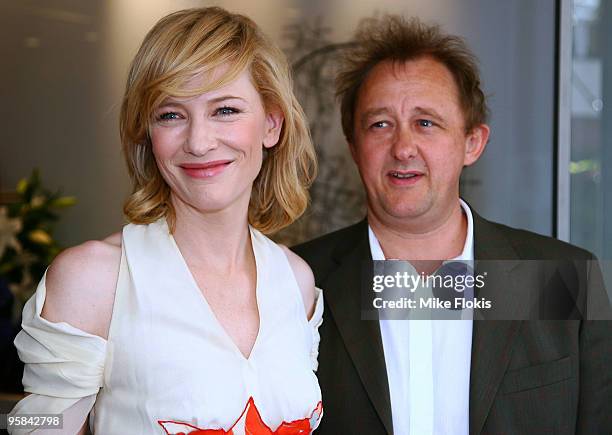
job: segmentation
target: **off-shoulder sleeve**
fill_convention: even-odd
[[[315,288],[316,293],[315,310],[309,321],[312,333],[312,337],[311,360],[311,366],[313,371],[316,371],[318,367],[318,357],[319,351],[320,335],[318,330],[323,322],[324,301],[323,300],[323,292],[320,288]]]
[[[46,273],[40,282],[36,292],[26,304],[23,311],[22,328],[14,341],[20,358],[25,364],[23,379],[24,391],[30,394],[17,404],[10,415],[23,414],[49,414],[64,413],[64,430],[60,433],[76,433],[86,419],[95,401],[95,397],[103,383],[104,366],[107,342],[102,338],[82,331],[64,322],[53,324],[40,316],[46,296]],[[10,434],[25,434],[31,431],[13,430]],[[71,431],[67,428],[75,426],[77,430]]]

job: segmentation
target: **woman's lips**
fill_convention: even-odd
[[[204,179],[210,178],[220,174],[232,163],[232,160],[219,160],[202,163],[197,163],[181,164],[180,166],[183,171],[189,176],[193,178]]]

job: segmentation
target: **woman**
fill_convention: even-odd
[[[64,413],[64,433],[86,433],[88,414],[92,432],[106,435],[131,433],[270,434],[304,434],[316,429],[322,413],[320,392],[315,375],[319,325],[322,317],[322,298],[308,266],[300,258],[263,236],[290,224],[303,212],[308,200],[307,189],[314,175],[315,158],[302,110],[293,95],[286,59],[250,19],[214,7],[176,12],[160,20],[148,34],[132,63],[121,112],[121,139],[134,188],[123,209],[131,224],[103,241],[90,241],[62,253],[53,263],[25,308],[23,330],[15,340],[25,367],[24,386],[29,395],[16,406],[12,413]]]

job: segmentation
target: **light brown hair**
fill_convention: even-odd
[[[369,18],[361,21],[355,34],[354,43],[344,54],[336,81],[336,92],[341,104],[341,114],[343,131],[349,143],[353,143],[354,123],[354,113],[360,88],[370,71],[378,64],[385,61],[404,62],[424,57],[431,57],[446,66],[452,74],[458,89],[459,97],[464,116],[466,133],[475,127],[486,122],[488,115],[485,95],[482,90],[476,58],[460,37],[443,33],[438,26],[425,24],[417,18],[406,19],[395,15],[387,15],[381,18]]]
[[[250,73],[252,82],[261,97],[265,107],[280,109],[284,117],[279,142],[266,153],[261,170],[254,183],[249,206],[249,223],[264,233],[272,233],[290,224],[302,214],[309,201],[308,189],[316,174],[316,157],[303,111],[292,91],[292,81],[288,64],[284,54],[264,35],[253,21],[246,17],[217,7],[180,10],[163,18],[149,31],[131,65],[120,114],[120,131],[123,149],[133,187],[132,192],[124,204],[124,212],[129,222],[146,225],[164,216],[173,229],[175,216],[170,199],[170,189],[157,168],[148,133],[153,112],[168,96],[179,97],[195,96],[226,85],[247,69]],[[217,79],[208,81],[200,88],[186,92],[185,84],[195,76],[209,77],[211,72],[222,64],[229,69]]]

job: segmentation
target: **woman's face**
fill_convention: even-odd
[[[184,206],[203,212],[215,212],[231,208],[239,212],[247,209],[253,183],[261,168],[264,147],[270,148],[278,142],[283,120],[282,112],[266,110],[259,94],[252,84],[249,71],[244,71],[235,80],[224,87],[189,98],[167,98],[153,113],[150,131],[153,152],[160,172],[171,190],[173,205],[178,209]],[[194,88],[200,85],[203,78],[199,77],[186,85]],[[221,67],[214,73],[222,73],[226,70]]]

